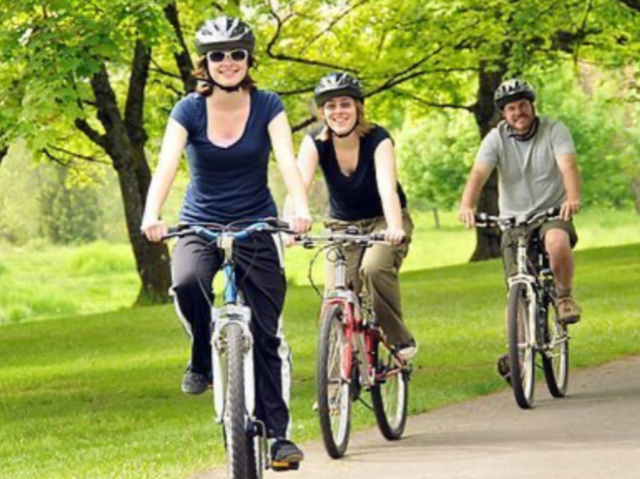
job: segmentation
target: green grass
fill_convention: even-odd
[[[43,321],[4,325],[0,330],[0,431],[0,478],[21,479],[41,478],[140,479],[181,478],[219,463],[224,458],[219,428],[214,423],[210,396],[186,397],[178,391],[189,346],[171,307],[161,306],[86,316],[74,316]],[[505,294],[499,261],[408,272],[402,276],[403,300],[408,324],[422,345],[411,383],[411,413],[416,413],[505,387],[494,372],[496,356],[505,348],[503,324]],[[628,246],[581,251],[576,254],[578,271],[577,295],[585,311],[583,322],[572,329],[572,366],[585,367],[640,352],[640,300],[637,293],[640,282],[640,243]],[[295,440],[318,438],[317,420],[310,407],[314,400],[314,371],[318,300],[308,287],[290,287],[285,314],[287,337],[294,350],[293,415]],[[355,408],[357,429],[373,424],[373,415],[360,405]]]
[[[136,300],[139,284],[130,245],[99,242],[79,247],[58,247],[38,241],[32,245],[20,248],[0,244],[0,324],[37,320],[72,314],[89,314],[129,307]],[[435,229],[432,212],[414,212],[415,232],[409,255],[403,266],[404,272],[464,263],[468,261],[475,245],[475,233],[462,228],[453,212],[441,213],[441,229]],[[617,245],[640,242],[640,216],[630,211],[586,210],[576,217],[579,238],[578,249]],[[308,263],[315,252],[291,247],[286,254],[288,282],[293,285],[307,285]],[[319,283],[323,282],[323,262],[318,260],[313,278]]]

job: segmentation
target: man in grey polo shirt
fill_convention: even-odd
[[[580,321],[581,309],[572,296],[574,265],[572,249],[578,239],[571,218],[580,210],[580,181],[576,159],[576,151],[570,132],[561,122],[544,117],[536,116],[534,105],[535,93],[529,84],[519,79],[512,79],[502,83],[495,92],[494,99],[498,108],[502,111],[503,119],[483,140],[464,191],[459,210],[459,219],[469,227],[475,226],[474,208],[482,188],[494,168],[498,168],[499,180],[499,207],[501,216],[518,216],[546,210],[553,207],[560,207],[560,219],[545,223],[538,233],[543,239],[557,283],[557,295],[556,304],[559,320],[568,325]],[[504,234],[502,243],[506,274],[510,274],[515,263],[513,240]]]

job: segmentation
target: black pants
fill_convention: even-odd
[[[286,289],[284,272],[280,263],[277,247],[272,236],[266,233],[256,233],[246,240],[234,243],[234,255],[236,283],[252,313],[251,328],[254,339],[254,356],[256,403],[256,417],[265,423],[269,437],[286,437],[289,421],[288,403],[290,383],[290,353],[281,332],[281,314],[283,309]],[[213,303],[212,281],[215,275],[222,267],[223,254],[214,246],[209,246],[208,241],[194,235],[181,238],[175,246],[172,262],[173,291],[177,310],[192,341],[191,366],[193,371],[205,374],[212,370],[211,350],[211,313],[209,302]]]

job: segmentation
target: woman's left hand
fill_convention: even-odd
[[[393,246],[397,246],[403,243],[406,237],[405,231],[401,228],[388,228],[382,232],[385,234],[385,240]]]
[[[303,234],[307,232],[311,229],[312,221],[311,215],[307,212],[303,212],[302,214],[296,214],[292,215],[289,219],[289,224],[290,228],[298,234]]]

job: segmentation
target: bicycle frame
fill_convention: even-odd
[[[244,343],[245,402],[247,413],[247,420],[252,419],[255,407],[255,391],[253,353],[253,337],[250,330],[251,310],[242,304],[241,296],[236,288],[234,264],[232,260],[233,244],[235,240],[233,233],[222,232],[216,239],[217,245],[224,253],[224,260],[222,268],[225,280],[224,293],[224,306],[220,308],[212,307],[212,317],[213,331],[211,343],[212,347],[212,355],[214,402],[217,415],[216,422],[222,424],[225,417],[225,394],[223,381],[224,373],[221,360],[221,355],[224,350],[224,331],[232,322],[240,325],[243,331]]]
[[[346,359],[342,373],[342,380],[351,383],[351,374],[354,358],[357,363],[361,384],[367,390],[376,384],[376,375],[373,342],[381,339],[373,315],[363,314],[360,297],[346,284],[346,258],[342,249],[339,245],[335,250],[336,256],[334,274],[334,289],[325,292],[323,300],[323,309],[335,305],[340,305],[346,316],[343,320],[343,330],[346,342],[344,354]],[[371,321],[367,321],[367,317],[371,317]],[[369,334],[364,333],[369,329]]]

